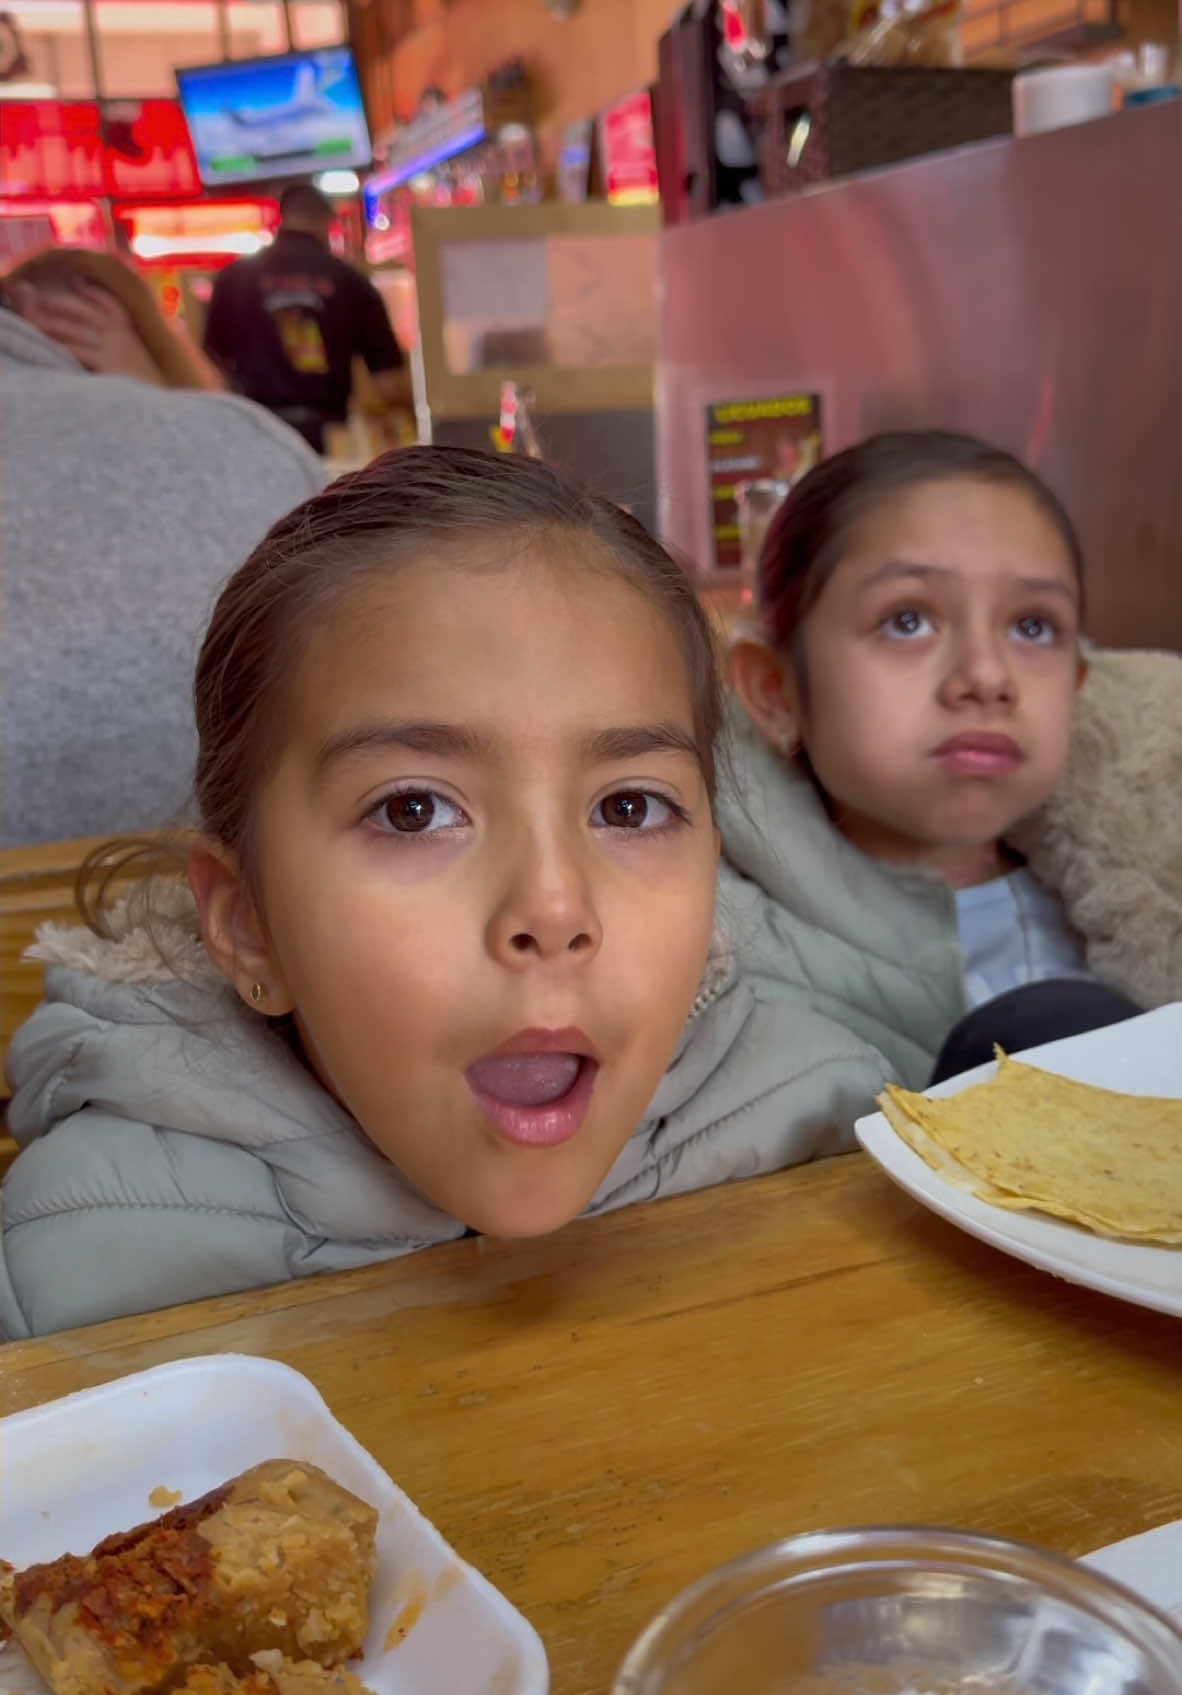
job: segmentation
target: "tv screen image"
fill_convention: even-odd
[[[355,62],[350,48],[343,46],[176,71],[178,90],[191,135],[202,182],[209,189],[278,177],[308,175],[328,169],[365,168],[371,161],[371,145]]]

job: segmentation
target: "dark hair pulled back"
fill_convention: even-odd
[[[792,652],[803,623],[849,545],[855,529],[880,503],[907,487],[965,477],[1024,491],[1057,530],[1069,555],[1083,600],[1083,552],[1074,526],[1062,503],[1039,476],[1012,454],[972,436],[943,430],[879,433],[822,461],[796,485],[773,518],[764,542],[759,563],[759,604],[767,639],[779,652]]]
[[[573,546],[585,562],[616,572],[662,609],[679,642],[687,669],[697,747],[711,798],[715,787],[714,745],[722,713],[712,628],[687,576],[637,520],[608,501],[583,489],[543,461],[448,447],[416,447],[385,454],[360,471],[343,477],[277,523],[226,585],[218,599],[197,663],[194,694],[199,743],[195,787],[202,827],[250,866],[252,822],[259,791],[282,746],[283,692],[303,640],[352,586],[435,548],[462,564],[464,543],[484,542],[479,559],[495,559],[486,544]]]

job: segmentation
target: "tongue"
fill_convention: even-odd
[[[474,1086],[502,1103],[530,1107],[550,1104],[564,1096],[573,1086],[580,1068],[580,1056],[573,1054],[525,1054],[482,1059],[469,1069],[468,1076]]]

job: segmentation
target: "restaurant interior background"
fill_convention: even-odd
[[[1102,641],[1182,646],[1182,604],[1174,562],[1182,539],[1182,496],[1172,459],[1182,408],[1167,349],[1182,270],[1182,220],[1174,187],[1182,124],[1176,77],[1178,15],[1175,0],[970,0],[934,8],[938,30],[900,63],[833,67],[810,82],[801,61],[843,51],[832,5],[816,0],[800,41],[785,49],[761,0],[681,7],[664,0],[85,0],[4,0],[0,45],[0,268],[53,241],[119,248],[147,270],[166,312],[197,336],[216,269],[273,238],[282,177],[246,172],[216,188],[193,150],[175,70],[353,48],[373,154],[317,176],[340,207],[339,249],[374,276],[414,369],[419,435],[433,440],[512,446],[512,420],[501,411],[507,381],[528,395],[542,448],[594,480],[660,532],[724,606],[741,599],[743,543],[759,533],[759,509],[817,456],[884,424],[933,422],[975,428],[1032,458],[1076,511],[1093,566],[1092,631]],[[1073,63],[1114,65],[1109,118],[1013,138],[1013,72]],[[371,396],[361,375],[355,416],[332,444],[343,464],[372,452]],[[713,141],[739,87],[749,157],[743,169],[719,165]],[[917,0],[889,2],[870,15],[915,14]],[[845,35],[867,8],[841,5]]]
[[[818,458],[880,427],[939,425],[973,429],[1022,455],[1047,477],[1078,522],[1088,563],[1089,629],[1101,644],[1182,649],[1182,385],[1177,376],[1182,237],[1179,0],[874,0],[815,0],[795,49],[761,0],[261,0],[0,0],[0,271],[52,243],[114,250],[142,269],[175,326],[198,339],[215,274],[272,241],[283,182],[247,145],[221,165],[194,143],[176,73],[278,63],[358,74],[364,151],[307,172],[337,203],[336,249],[375,280],[410,359],[421,438],[546,454],[575,468],[659,531],[723,618],[743,614],[756,540],[778,498]],[[682,1586],[777,1537],[839,1525],[944,1524],[1083,1557],[1182,1620],[1182,1450],[1178,1438],[1180,1249],[1090,1238],[1058,1219],[976,1224],[852,1153],[575,1222],[548,1238],[466,1238],[333,1276],[313,1275],[3,1346],[0,1573],[91,1542],[274,1452],[326,1466],[364,1494],[378,1476],[386,1522],[374,1613],[389,1692],[605,1695],[628,1645]],[[0,1050],[43,997],[43,969],[24,952],[42,923],[72,924],[82,841],[46,841],[0,854]],[[1095,1036],[1124,1087],[1179,1094],[1177,1006]],[[1028,1684],[1051,1695],[1180,1695],[1182,1676],[1150,1684],[1094,1649],[1075,1661],[1059,1609],[1047,1633],[1061,1678]],[[332,466],[355,465],[379,445],[374,399],[359,369],[353,415],[328,443]],[[966,1602],[965,1640],[989,1643],[983,1608],[942,1559],[924,1593]],[[856,26],[895,43],[905,62],[836,63]],[[1123,1255],[1158,1257],[1142,1284],[1109,1270]],[[756,1687],[728,1655],[710,1689]],[[1020,1646],[1012,1591],[999,1609],[1005,1643]],[[495,1619],[484,1635],[464,1623],[473,1596]],[[905,1689],[969,1687],[908,1673]],[[0,1122],[0,1177],[18,1151]],[[151,735],[135,677],[122,688]],[[934,1618],[892,1597],[889,1617]],[[1057,1583],[1097,1580],[1062,1562]]]

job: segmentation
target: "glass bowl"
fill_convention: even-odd
[[[1121,1586],[1067,1559],[1017,1543],[938,1529],[884,1527],[802,1535],[738,1560],[699,1580],[671,1602],[650,1624],[628,1654],[614,1684],[613,1695],[976,1695],[1182,1695],[1182,1636],[1164,1615]]]

